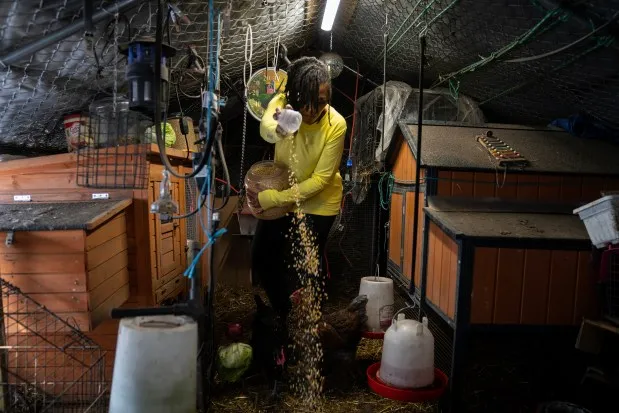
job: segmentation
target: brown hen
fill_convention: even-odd
[[[336,377],[332,374],[337,372],[347,374],[355,378],[358,374],[355,362],[356,349],[360,341],[367,322],[366,305],[369,299],[364,294],[354,298],[347,307],[328,314],[323,314],[318,323],[318,332],[323,352],[323,363],[322,370],[326,380],[327,388],[330,382],[342,385],[346,380],[342,377]],[[303,288],[290,295],[293,306],[293,315],[290,328],[297,340],[303,335],[303,331],[295,331],[295,319],[302,318],[306,309],[306,304],[310,298]],[[341,370],[337,367],[346,367]]]

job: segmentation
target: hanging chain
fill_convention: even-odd
[[[330,35],[330,43],[329,50],[331,53],[333,46],[333,35],[331,30]]]
[[[248,105],[248,80],[247,69],[249,66],[249,75],[251,76],[253,70],[251,61],[253,53],[253,33],[251,25],[247,25],[245,44],[245,58],[243,66],[244,98],[244,109],[243,118],[242,137],[240,162],[239,183],[238,189],[239,191],[239,199],[238,208],[239,214],[242,210],[245,196],[244,181],[245,148],[246,146],[247,121]]]

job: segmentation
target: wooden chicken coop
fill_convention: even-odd
[[[110,310],[125,303],[129,297],[129,275],[128,268],[126,210],[133,201],[129,199],[114,201],[62,203],[12,204],[0,204],[0,230],[3,240],[0,258],[0,270],[2,278],[63,319],[71,318],[82,331],[92,331],[109,317]],[[11,309],[4,308],[4,313],[12,313]]]
[[[200,238],[196,220],[161,220],[149,210],[150,204],[158,198],[163,168],[157,146],[152,145],[148,154],[148,183],[144,189],[100,189],[77,186],[77,155],[71,153],[11,161],[0,164],[0,201],[6,211],[21,211],[40,216],[22,229],[12,228],[7,214],[8,223],[0,228],[3,234],[1,278],[13,284],[64,319],[76,319],[81,330],[109,353],[106,359],[107,369],[106,378],[110,381],[117,338],[118,321],[110,318],[109,310],[116,306],[131,307],[156,306],[183,296],[187,288],[183,272],[186,267],[186,245],[188,236]],[[180,216],[195,208],[197,194],[189,192],[183,180],[170,175],[171,198],[178,204]],[[167,148],[167,156],[178,173],[187,174],[192,170],[191,161],[186,152]],[[45,212],[47,208],[77,211],[69,220],[71,225],[65,225],[63,220],[56,220]],[[13,246],[5,246],[7,231],[13,231]],[[111,218],[104,223],[100,220],[102,216]]]
[[[437,365],[451,373],[451,388],[457,392],[472,333],[476,331],[519,331],[532,326],[561,327],[579,325],[583,318],[597,314],[596,280],[591,267],[591,244],[584,225],[572,212],[574,208],[599,198],[602,192],[619,189],[619,150],[609,144],[582,140],[563,132],[519,126],[494,124],[479,127],[432,123],[423,125],[420,176],[419,232],[413,233],[416,162],[416,125],[400,123],[390,149],[388,158],[395,181],[390,211],[388,272],[410,286],[409,294],[419,297],[424,309],[437,316],[448,329],[443,349],[437,347]],[[526,165],[503,167],[477,139],[489,131],[526,159]],[[418,249],[413,257],[413,236],[418,237]]]

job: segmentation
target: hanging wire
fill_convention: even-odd
[[[245,46],[243,70],[243,75],[244,93],[243,97],[244,105],[241,148],[240,161],[239,180],[238,189],[240,192],[239,196],[238,209],[239,215],[243,207],[245,193],[244,186],[244,168],[246,143],[248,104],[248,83],[249,79],[247,73],[247,69],[249,66],[249,74],[253,73],[252,61],[253,53],[253,35],[252,26],[248,24],[247,26],[245,40]]]
[[[380,205],[383,210],[389,210],[395,179],[394,175],[390,171],[385,173],[381,174],[378,185],[380,202]]]

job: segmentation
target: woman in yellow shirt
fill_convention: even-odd
[[[340,210],[343,188],[339,168],[342,157],[347,126],[345,120],[329,103],[331,99],[331,84],[327,65],[313,57],[303,57],[293,62],[289,69],[285,93],[275,96],[267,107],[260,124],[260,134],[267,142],[275,144],[275,161],[289,165],[296,179],[297,188],[282,191],[268,190],[255,194],[247,193],[252,202],[264,210],[274,207],[295,204],[297,196],[308,227],[315,238],[321,260],[330,230]],[[273,307],[285,321],[290,309],[289,295],[299,287],[298,275],[295,271],[292,248],[295,241],[289,235],[295,236],[293,229],[293,215],[289,214],[281,219],[269,221],[261,220],[258,224],[252,245],[252,277],[260,281]],[[287,136],[277,122],[283,110],[296,110],[302,115],[302,123],[296,133]]]

